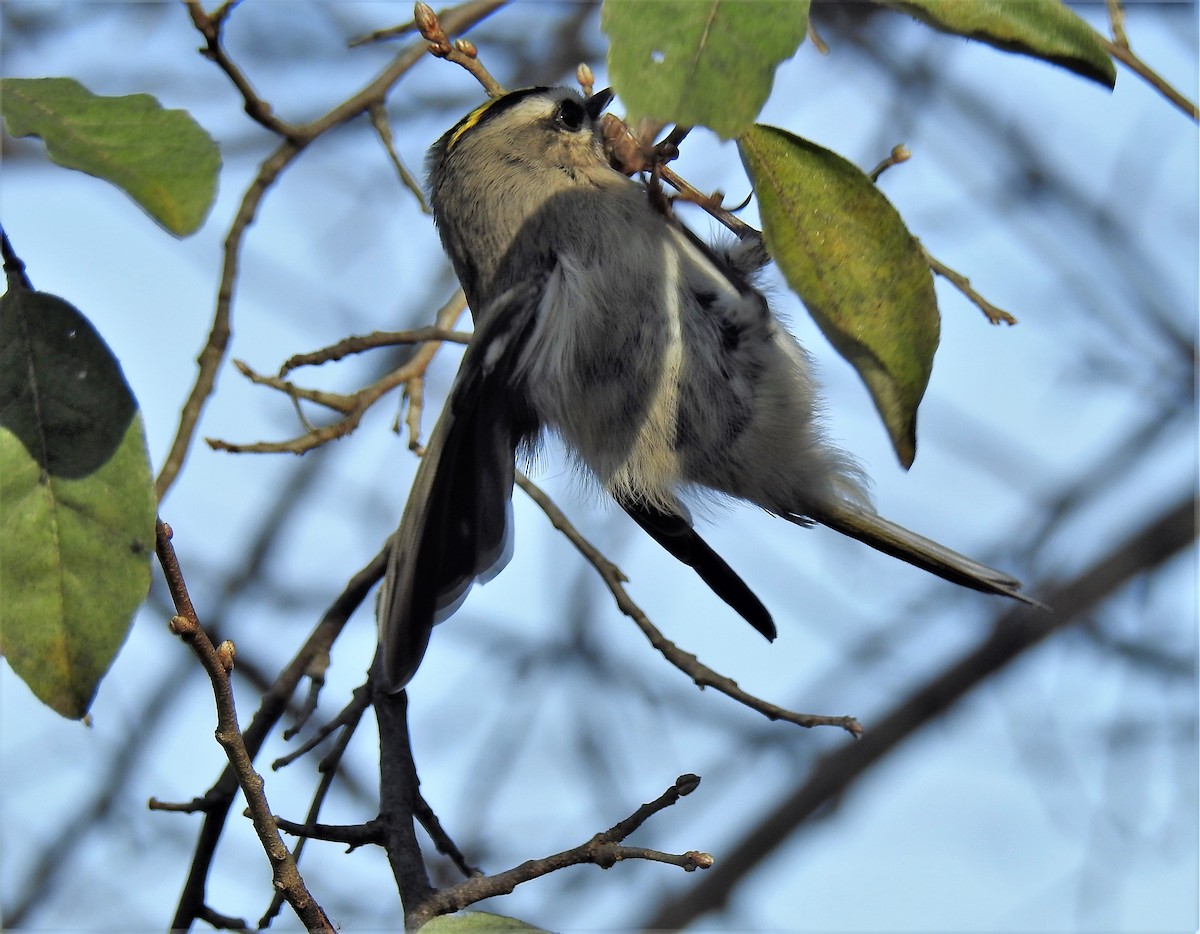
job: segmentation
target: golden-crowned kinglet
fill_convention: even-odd
[[[515,454],[551,429],[635,521],[768,639],[776,634],[770,614],[736,573],[697,535],[679,495],[712,491],[745,500],[801,525],[819,522],[957,584],[1021,599],[1018,581],[876,516],[869,504],[860,467],[827,439],[820,424],[816,384],[806,352],[778,321],[748,277],[767,260],[759,241],[710,248],[650,200],[646,188],[610,167],[595,124],[613,94],[605,90],[587,99],[567,88],[533,88],[507,94],[474,110],[438,140],[428,157],[431,202],[438,229],[475,318],[475,333],[429,442],[393,545],[379,604],[381,677],[390,691],[404,687],[421,661],[434,623],[454,610],[473,581],[495,574],[507,559]]]

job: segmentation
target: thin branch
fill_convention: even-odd
[[[894,166],[901,164],[909,160],[912,154],[910,150],[903,144],[898,144],[893,147],[888,156],[877,165],[867,174],[873,183],[877,183],[883,172]]]
[[[436,57],[445,59],[461,66],[477,79],[490,98],[498,98],[505,93],[503,86],[494,78],[478,58],[478,52],[473,43],[466,39],[458,38],[450,41],[438,16],[426,3],[418,2],[415,4],[414,21],[423,38],[429,43],[428,52]]]
[[[320,350],[292,356],[281,366],[278,376],[282,377],[302,366],[318,365],[339,360],[351,355],[382,347],[410,345],[419,343],[440,342],[468,344],[472,333],[458,331],[436,325],[427,327],[394,332],[373,332],[367,335],[349,337]],[[465,299],[459,306],[459,312],[465,307]]]
[[[320,744],[333,733],[345,727],[353,731],[363,714],[370,705],[369,688],[365,683],[355,689],[352,693],[351,699],[335,717],[316,731],[313,736],[289,753],[274,760],[271,764],[272,770],[278,770],[290,764]]]
[[[682,854],[671,854],[645,848],[624,846],[621,842],[651,816],[671,806],[698,787],[699,779],[696,775],[683,775],[655,801],[641,806],[629,817],[580,845],[545,858],[527,861],[511,869],[494,875],[474,877],[456,885],[435,892],[406,918],[409,924],[418,927],[435,917],[460,910],[486,898],[509,894],[519,885],[572,865],[589,864],[609,868],[626,859],[641,859],[677,866],[687,871],[710,868],[715,861],[709,854],[693,850]]]
[[[384,146],[400,178],[401,182],[413,195],[424,214],[432,213],[419,183],[404,164],[395,147],[391,125],[387,115],[387,110],[383,103],[377,101],[369,105],[368,110],[371,122]]]
[[[258,753],[267,737],[287,710],[288,702],[316,654],[328,652],[352,614],[383,575],[388,552],[386,546],[372,561],[353,576],[325,613],[304,644],[261,698],[258,708],[243,734],[245,745],[252,758]],[[229,811],[238,789],[238,784],[232,766],[227,767],[205,796],[206,812],[189,871],[171,926],[172,930],[187,929],[205,908],[206,882]]]
[[[552,500],[523,473],[517,472],[516,483],[545,513],[555,528],[562,532],[599,574],[615,599],[619,609],[633,620],[657,651],[701,688],[710,687],[772,720],[781,720],[807,728],[819,726],[837,726],[857,737],[862,734],[862,727],[854,717],[806,714],[791,711],[770,703],[744,691],[734,681],[703,664],[696,656],[681,649],[663,635],[649,620],[645,613],[629,596],[623,585],[629,579],[577,530]]]
[[[367,112],[374,103],[383,102],[393,86],[426,55],[426,45],[416,44],[399,53],[390,65],[364,87],[320,117],[300,127],[279,122],[275,130],[285,136],[284,142],[262,165],[243,199],[225,242],[222,275],[211,333],[199,358],[199,372],[182,412],[174,441],[156,481],[156,494],[160,504],[177,478],[193,441],[202,411],[214,388],[231,334],[231,309],[244,234],[256,215],[262,197],[284,168],[318,136]],[[442,13],[439,22],[452,31],[466,30],[502,6],[504,0],[475,0]],[[214,58],[242,94],[250,115],[270,126],[271,105],[257,97],[249,83],[233,65]],[[188,8],[199,31],[208,39],[208,31],[220,29],[232,4],[222,6],[219,17],[196,16],[203,11],[196,0],[188,0]]]
[[[312,427],[299,413],[307,431],[302,435],[280,442],[233,443],[211,438],[204,439],[213,449],[236,453],[283,453],[302,454],[349,434],[357,428],[366,412],[387,393],[398,385],[407,384],[409,409],[406,421],[410,432],[410,449],[419,450],[419,427],[423,393],[423,376],[443,341],[467,343],[471,335],[450,329],[465,308],[465,300],[460,289],[437,313],[435,326],[403,332],[379,332],[363,337],[352,337],[319,351],[290,358],[280,372],[288,372],[298,366],[328,361],[375,347],[424,341],[404,365],[356,393],[346,394],[307,389],[280,378],[256,373],[242,361],[235,360],[234,364],[242,374],[256,384],[269,387],[285,394],[294,401],[303,400],[318,404],[344,415],[342,419],[324,427]]]
[[[160,504],[177,478],[188,453],[204,407],[215,388],[217,374],[223,361],[231,336],[231,310],[239,266],[241,246],[246,231],[255,218],[263,196],[286,166],[299,154],[300,150],[290,141],[286,141],[264,161],[244,195],[224,245],[224,260],[215,313],[209,336],[198,358],[199,369],[192,389],[182,409],[175,438],[156,480],[156,496]]]
[[[289,140],[297,138],[298,128],[275,117],[272,107],[257,94],[247,77],[226,53],[222,44],[222,30],[233,4],[227,3],[210,16],[198,0],[185,0],[185,4],[194,25],[204,38],[207,45],[199,51],[202,55],[215,63],[228,77],[243,98],[243,108],[251,118],[267,129]]]
[[[1107,0],[1107,8],[1113,40],[1100,37],[1106,50],[1111,56],[1124,64],[1156,90],[1174,106],[1194,121],[1200,122],[1200,108],[1150,67],[1133,52],[1124,27],[1125,21],[1123,5],[1117,0]]]
[[[644,924],[644,930],[679,930],[690,926],[700,917],[725,905],[735,887],[801,825],[847,792],[855,781],[913,734],[949,710],[971,690],[1058,631],[1086,619],[1094,609],[1135,578],[1148,573],[1197,541],[1196,516],[1200,501],[1190,494],[1151,519],[1073,579],[1049,589],[1048,601],[1055,609],[1047,614],[1020,607],[1001,613],[987,636],[955,662],[900,700],[859,743],[845,746],[822,757],[792,793],[758,821],[699,888],[691,889],[683,896],[666,900]]]
[[[433,841],[438,852],[450,859],[463,875],[468,878],[483,874],[480,869],[470,864],[464,855],[445,830],[436,814],[422,795],[418,794],[415,811],[415,816]]]
[[[333,925],[306,887],[292,856],[279,834],[265,796],[263,779],[253,768],[253,762],[238,723],[230,678],[234,655],[232,643],[227,642],[214,646],[200,623],[190,597],[171,542],[171,530],[159,519],[156,534],[156,552],[178,615],[172,619],[171,629],[193,649],[209,676],[216,704],[218,724],[215,736],[226,754],[248,806],[253,825],[271,865],[274,885],[285,897],[307,930],[334,932]]]
[[[945,278],[982,311],[992,325],[1002,324],[1013,325],[1019,322],[1013,315],[989,302],[972,287],[968,278],[940,262],[918,241],[918,246],[932,271]]]

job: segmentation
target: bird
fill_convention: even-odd
[[[434,625],[455,611],[472,584],[498,574],[511,552],[511,501],[517,457],[530,455],[547,435],[560,437],[571,457],[641,528],[769,641],[777,635],[772,615],[741,577],[696,532],[688,503],[709,498],[744,501],[801,526],[821,524],[958,585],[1033,603],[1015,579],[879,516],[871,505],[865,473],[827,434],[819,388],[809,355],[781,322],[753,280],[770,258],[758,236],[712,245],[702,241],[640,183],[610,165],[600,134],[600,117],[614,95],[609,88],[587,97],[568,87],[534,87],[502,94],[470,112],[437,140],[427,155],[428,186],[434,221],[474,317],[474,333],[428,443],[391,547],[377,608],[379,627],[378,676],[388,692],[405,688],[422,660]]]

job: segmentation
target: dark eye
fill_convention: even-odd
[[[584,108],[578,101],[569,98],[560,102],[556,114],[556,121],[566,129],[573,131],[581,128],[586,116]]]

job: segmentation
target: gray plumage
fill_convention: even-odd
[[[586,100],[570,89],[537,88],[511,93],[473,112],[438,140],[428,155],[431,202],[444,247],[466,292],[477,326],[442,416],[434,429],[394,543],[379,607],[382,676],[389,689],[403,688],[420,662],[433,624],[456,607],[473,580],[493,572],[506,559],[515,454],[549,430],[561,436],[575,457],[642,527],[769,639],[775,632],[770,615],[738,575],[697,536],[680,496],[710,491],[744,500],[797,523],[819,522],[956,583],[1022,599],[1017,581],[878,517],[870,507],[862,473],[853,459],[829,442],[819,421],[818,392],[806,352],[778,321],[749,277],[767,260],[759,243],[746,241],[722,252],[709,247],[651,203],[645,188],[609,166],[594,125],[610,96],[606,91]]]

